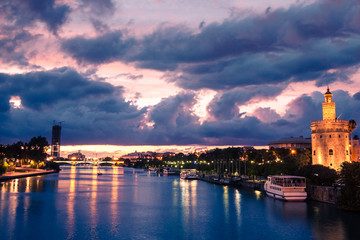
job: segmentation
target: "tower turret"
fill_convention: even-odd
[[[328,86],[327,91],[324,95],[325,99],[325,102],[322,103],[323,115],[323,120],[335,120],[336,116],[335,107],[335,102],[332,102],[332,98],[333,94],[330,91]]]

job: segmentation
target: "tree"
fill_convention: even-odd
[[[354,130],[357,128],[357,124],[355,120],[349,120],[349,131],[351,135],[351,144],[352,146],[352,142],[353,138],[352,135]]]
[[[347,162],[343,162],[341,166],[341,171],[340,175],[344,185],[341,189],[341,195],[339,199],[338,203],[340,207],[346,210],[356,211],[360,211],[360,162],[355,162],[351,163]]]
[[[29,142],[27,145],[27,147],[28,157],[33,160],[37,162],[44,160],[45,160],[47,155],[46,152],[48,149],[49,145],[45,137],[37,136],[39,137],[33,137]]]
[[[307,178],[308,183],[316,185],[328,186],[332,186],[338,178],[339,177],[337,173],[334,169],[329,168],[322,165],[306,165],[298,170],[296,173],[298,175],[303,176]]]

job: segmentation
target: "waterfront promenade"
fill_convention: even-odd
[[[43,175],[54,173],[58,172],[54,170],[32,169],[33,168],[17,168],[16,171],[7,172],[4,174],[0,176],[0,182],[6,181],[19,178],[29,177]]]

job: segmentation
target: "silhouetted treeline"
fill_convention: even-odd
[[[48,142],[45,137],[37,136],[39,137],[34,137],[28,142],[22,142],[20,141],[13,144],[4,145],[0,145],[0,174],[6,171],[12,170],[13,167],[17,165],[30,164],[34,167],[44,167],[47,165],[44,163],[39,166],[40,162],[45,160],[47,156],[46,150],[47,151],[49,147]]]
[[[269,175],[280,174],[295,174],[298,170],[304,166],[311,164],[311,153],[309,149],[292,150],[283,148],[279,149],[272,149],[268,150],[264,149],[244,148],[240,147],[236,148],[232,147],[232,148],[210,150],[202,153],[193,153],[187,154],[181,153],[164,155],[162,159],[154,158],[145,158],[139,157],[138,161],[135,163],[134,167],[140,167],[144,168],[151,167],[162,167],[169,166],[180,169],[181,168],[194,168],[198,170],[219,174],[224,176],[245,175],[261,176],[265,177]]]

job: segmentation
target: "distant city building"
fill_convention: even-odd
[[[352,161],[356,161],[360,162],[360,151],[359,138],[357,137],[352,140],[351,158]]]
[[[311,138],[305,138],[302,136],[298,137],[293,137],[285,138],[281,138],[277,140],[273,141],[268,144],[270,148],[277,148],[296,149],[300,149],[311,148]]]
[[[52,134],[51,151],[51,156],[53,156],[55,158],[59,158],[60,156],[60,148],[61,130],[61,126],[60,124],[58,125],[54,123],[54,124],[52,128]]]
[[[338,170],[342,162],[346,161],[350,161],[349,136],[349,121],[345,120],[340,120],[336,117],[335,106],[335,102],[332,101],[332,94],[328,88],[326,93],[324,94],[325,100],[322,105],[323,113],[323,120],[315,121],[311,122],[312,156],[312,164],[319,164]]]
[[[146,152],[140,152],[135,151],[135,152],[131,153],[121,156],[121,158],[125,159],[129,159],[131,162],[135,162],[140,159],[143,159],[154,160],[155,158],[159,160],[162,160],[164,156],[169,155],[174,155],[174,153],[172,152],[161,153],[151,152],[150,151]]]
[[[68,155],[68,159],[71,160],[77,160],[84,161],[85,159],[85,155],[83,154],[79,151],[75,153],[73,153]]]

